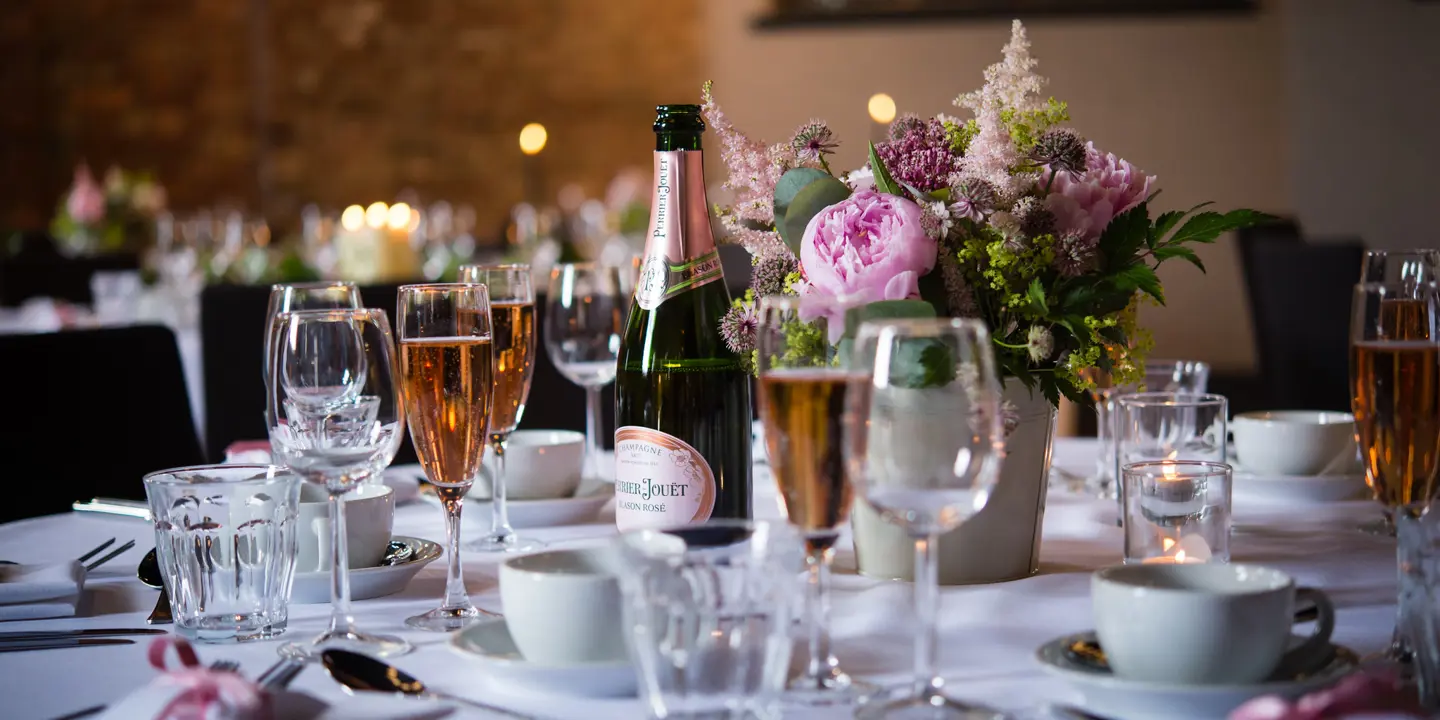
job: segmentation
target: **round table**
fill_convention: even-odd
[[[1091,628],[1089,572],[1120,561],[1121,535],[1113,523],[1114,503],[1052,491],[1047,503],[1039,574],[1031,578],[993,585],[943,588],[941,595],[939,665],[952,695],[1028,712],[1049,701],[1076,703],[1080,697],[1070,687],[1044,674],[1033,658],[1036,647],[1055,637]],[[1324,588],[1338,607],[1335,641],[1365,655],[1387,646],[1395,616],[1396,578],[1394,540],[1361,534],[1355,526],[1380,514],[1370,502],[1251,506],[1236,500],[1232,561],[1272,565],[1292,574],[1300,584]],[[134,579],[134,566],[154,542],[149,523],[117,517],[71,514],[28,519],[0,526],[0,558],[29,563],[75,558],[108,537],[137,540],[137,547],[89,575],[79,618],[0,623],[0,630],[142,627],[157,594]],[[433,687],[540,717],[631,720],[644,714],[637,700],[582,698],[524,692],[492,681],[475,664],[448,648],[448,636],[407,631],[403,619],[437,604],[444,587],[444,559],[425,568],[401,594],[354,603],[355,616],[362,629],[405,635],[418,649],[394,662]],[[146,638],[133,645],[0,654],[0,690],[7,718],[48,718],[117,699],[156,676],[145,660]],[[883,684],[907,681],[912,659],[913,616],[910,584],[878,581],[853,574],[853,554],[841,550],[832,610],[836,654],[849,672]],[[318,668],[307,668],[290,688],[331,703],[327,717],[397,717],[396,708],[426,711],[428,706],[351,699]],[[202,660],[233,659],[252,678],[275,660],[280,640],[236,645],[199,645]],[[608,509],[595,524],[525,530],[556,548],[601,544],[616,533]],[[466,582],[477,606],[500,612],[496,557],[465,553]],[[398,507],[394,532],[443,541],[442,510],[421,501]],[[1059,439],[1056,444],[1054,465],[1079,474],[1093,469],[1096,447],[1093,440]],[[292,605],[286,640],[311,636],[325,627],[329,606]],[[756,472],[756,516],[779,518],[780,506],[768,472]],[[466,540],[488,529],[488,511],[474,504],[463,523]],[[484,717],[482,713],[458,707],[454,717]],[[61,477],[29,481],[64,481]]]

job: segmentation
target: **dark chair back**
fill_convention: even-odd
[[[1317,245],[1280,240],[1264,240],[1241,246],[1256,343],[1268,408],[1350,411],[1348,380],[1349,321],[1352,289],[1358,278],[1363,256],[1363,246],[1358,240]]]
[[[157,325],[0,336],[0,369],[7,379],[6,413],[0,414],[0,442],[11,482],[21,489],[14,502],[0,506],[0,523],[24,517],[69,511],[71,502],[99,496],[144,499],[143,476],[150,471],[203,463],[175,336],[169,329]]]

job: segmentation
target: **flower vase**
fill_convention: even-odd
[[[939,546],[939,581],[943,586],[999,582],[1031,576],[1038,570],[1041,532],[1057,410],[1042,396],[1012,379],[1004,390],[1004,397],[1019,409],[1019,423],[1006,440],[1007,449],[998,482],[986,507],[955,530],[942,535]],[[851,518],[858,567],[861,574],[882,579],[912,580],[914,568],[914,539],[900,526],[888,522],[863,499],[856,499]],[[944,445],[919,436],[910,443],[875,449],[871,452],[924,452],[924,448]],[[952,419],[937,417],[935,432],[954,432]],[[926,412],[924,407],[916,407],[915,412]]]

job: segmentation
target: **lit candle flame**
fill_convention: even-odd
[[[388,208],[387,219],[389,227],[394,230],[399,230],[404,229],[410,224],[411,208],[407,203],[401,202],[393,205]]]
[[[386,203],[382,202],[375,202],[368,206],[365,211],[365,216],[366,224],[372,228],[379,229],[384,227],[388,220],[389,209]]]
[[[1176,541],[1170,538],[1162,538],[1162,547],[1163,551],[1168,552],[1176,543]]]
[[[1177,564],[1186,563],[1186,554],[1182,549],[1176,552],[1174,557]]]
[[[365,223],[365,209],[358,205],[351,205],[346,207],[341,216],[341,225],[346,231],[353,232],[357,231],[363,227]]]

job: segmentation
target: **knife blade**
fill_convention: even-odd
[[[159,635],[166,634],[167,630],[148,628],[87,628],[72,630],[45,630],[0,632],[0,643],[12,641],[77,639],[87,637],[105,637],[131,635]]]
[[[76,502],[72,504],[72,511],[116,515],[146,520],[151,519],[147,502],[110,498],[94,498],[87,502]]]
[[[60,640],[39,640],[33,641],[27,640],[0,642],[0,653],[18,652],[38,650],[63,649],[92,646],[113,645],[125,645],[134,644],[134,640],[118,638],[84,638],[80,639]]]

